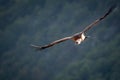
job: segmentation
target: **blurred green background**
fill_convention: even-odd
[[[119,3],[120,5],[120,0],[103,0],[105,1],[99,0],[0,0],[0,80],[120,80],[120,8]],[[105,14],[110,7],[115,4],[117,4],[117,6],[113,12],[105,19],[89,31],[86,34],[92,37],[88,39],[80,45],[76,46],[74,42],[70,41],[64,42],[42,51],[36,51],[30,47],[30,44],[44,45],[49,43],[53,41],[73,34],[81,31],[88,25],[92,22],[100,17]]]

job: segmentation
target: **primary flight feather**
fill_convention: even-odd
[[[42,50],[50,47],[55,45],[56,44],[63,42],[67,40],[72,40],[77,44],[79,44],[85,40],[88,36],[85,36],[85,34],[87,31],[98,23],[105,18],[112,12],[115,7],[116,6],[112,6],[107,12],[107,13],[98,19],[93,22],[89,25],[82,31],[71,36],[60,39],[52,42],[52,43],[42,46],[32,45],[32,44],[30,45],[38,50]]]

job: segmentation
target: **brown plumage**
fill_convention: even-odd
[[[115,7],[116,6],[112,6],[105,15],[96,20],[85,28],[84,30],[79,33],[77,33],[71,36],[60,39],[53,42],[49,44],[42,46],[32,45],[32,44],[30,45],[38,50],[42,50],[55,45],[56,44],[63,42],[67,40],[72,40],[77,44],[79,44],[84,41],[84,40],[88,37],[83,34],[85,33],[91,28],[97,24],[99,22],[105,18],[112,12]]]

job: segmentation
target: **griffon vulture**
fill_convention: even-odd
[[[82,31],[71,36],[60,39],[52,42],[52,43],[42,46],[32,45],[32,44],[30,45],[38,50],[42,50],[48,48],[57,44],[68,40],[72,40],[77,44],[79,44],[85,40],[88,36],[85,36],[85,34],[87,31],[98,23],[105,18],[112,12],[115,7],[116,6],[112,6],[106,13],[106,14],[101,17],[93,22],[89,25]]]

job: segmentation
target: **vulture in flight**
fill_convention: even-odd
[[[105,18],[112,12],[115,7],[116,6],[112,6],[106,13],[106,14],[101,17],[93,22],[84,29],[82,29],[84,30],[71,36],[67,37],[54,41],[49,44],[42,46],[33,45],[31,44],[32,47],[38,50],[42,50],[50,47],[62,42],[69,40],[73,40],[76,44],[80,44],[82,42],[88,37],[90,36],[85,36],[85,33],[94,26],[98,23]]]

